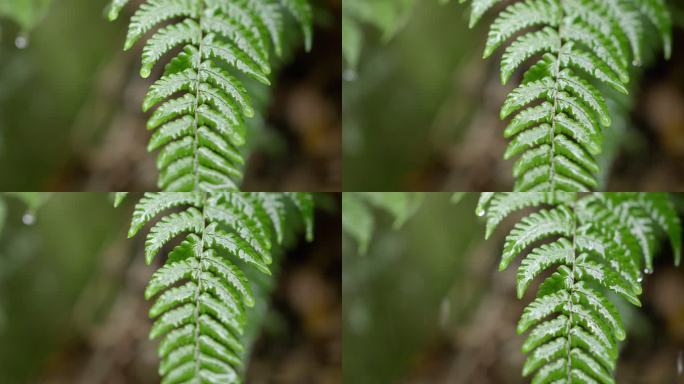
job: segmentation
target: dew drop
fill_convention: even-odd
[[[444,297],[441,302],[439,312],[439,323],[440,327],[445,328],[446,328],[450,316],[451,308],[451,301],[446,297]]]
[[[367,308],[363,305],[356,304],[351,307],[349,314],[349,322],[351,330],[355,333],[361,335],[366,333],[368,329],[371,324],[371,318]]]
[[[29,43],[29,35],[23,32],[19,34],[18,34],[16,38],[15,39],[15,46],[19,49],[24,49],[28,47]]]
[[[652,274],[653,272],[654,271],[648,268],[645,268],[644,271],[645,274]]]
[[[476,215],[480,217],[484,216],[485,214],[485,210],[481,208],[477,208],[476,211]]]
[[[639,275],[641,276],[638,276],[637,280],[640,284],[643,280],[643,276]]]
[[[23,216],[22,218],[22,222],[26,225],[32,225],[35,223],[36,219],[34,214],[30,212],[26,212]]]

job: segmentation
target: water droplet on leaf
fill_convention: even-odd
[[[36,219],[34,214],[30,212],[26,212],[23,216],[22,218],[22,222],[26,225],[32,225],[35,223]]]
[[[644,271],[645,274],[652,274],[653,272],[654,271],[648,268],[645,268]]]
[[[481,217],[484,216],[485,212],[484,209],[479,208],[477,209],[476,210],[476,215]]]
[[[18,34],[16,38],[15,39],[15,46],[19,49],[24,49],[28,47],[29,43],[29,38],[27,34],[22,32],[23,33]]]

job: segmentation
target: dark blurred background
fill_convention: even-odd
[[[491,11],[473,30],[467,28],[470,5],[453,1],[441,6],[438,1],[417,1],[405,26],[387,43],[376,29],[366,27],[360,63],[356,72],[346,68],[343,84],[343,183],[346,191],[402,191],[409,190],[484,191],[511,190],[513,183],[511,168],[514,160],[504,161],[503,156],[507,142],[503,135],[505,123],[499,120],[499,111],[506,95],[519,80],[512,79],[507,86],[501,86],[499,78],[501,49],[486,61],[482,58],[488,27],[493,18]],[[684,191],[684,30],[684,0],[670,0],[669,4],[675,21],[673,55],[669,61],[664,60],[660,51],[650,57],[644,73],[632,75],[632,96],[619,99],[618,105],[613,105],[613,124],[606,132],[606,146],[601,160],[605,174],[599,175],[602,190],[641,191]],[[645,45],[660,44],[659,37],[649,30]]]
[[[101,191],[143,191],[156,190],[155,154],[146,153],[148,131],[144,128],[148,115],[141,112],[142,99],[149,85],[159,75],[153,74],[148,80],[139,77],[141,42],[126,53],[122,49],[129,17],[142,0],[131,0],[118,21],[109,22],[102,14],[109,1],[75,0],[2,0],[0,7],[0,176],[0,190]],[[341,180],[341,111],[341,41],[340,28],[341,0],[314,0],[315,24],[313,50],[305,53],[297,27],[286,37],[289,47],[281,61],[275,58],[276,73],[273,87],[269,89],[252,84],[255,102],[264,106],[265,114],[250,120],[250,153],[243,186],[244,190],[339,191]],[[154,68],[161,71],[162,63]]]
[[[127,239],[126,234],[136,195],[130,196],[124,206],[114,209],[106,193],[57,193],[51,195],[37,211],[28,215],[26,205],[14,198],[6,198],[8,213],[0,240],[0,384],[158,384],[156,342],[147,337],[152,323],[147,314],[150,304],[144,298],[144,289],[155,267],[145,265],[143,252],[144,236]],[[340,195],[324,194],[318,199],[314,242],[307,243],[302,236],[292,237],[285,246],[270,298],[263,301],[265,313],[246,365],[248,383],[317,384],[336,384],[341,382],[341,320]]]
[[[515,218],[507,219],[489,240],[484,240],[484,222],[474,214],[478,194],[470,193],[457,205],[450,203],[450,193],[427,193],[422,208],[399,230],[392,229],[392,217],[376,212],[376,228],[367,254],[359,256],[355,243],[343,235],[343,382],[358,384],[514,384],[530,383],[521,374],[525,356],[520,350],[525,337],[516,333],[515,327],[524,307],[531,299],[530,293],[522,300],[515,299],[515,267],[498,273],[498,265],[505,235],[515,222]],[[622,345],[616,373],[616,382],[622,384],[684,384],[684,267],[674,268],[671,249],[664,241],[656,259],[655,273],[644,277],[641,309],[619,300],[615,301],[623,317],[628,339]],[[676,196],[679,215],[684,215],[684,193]]]

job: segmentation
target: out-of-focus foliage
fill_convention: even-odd
[[[350,70],[354,71],[358,64],[364,41],[364,23],[379,29],[383,41],[389,41],[406,23],[411,15],[415,0],[376,0],[372,1],[356,0],[345,0],[343,4],[342,33],[342,47],[345,64]],[[438,0],[442,3],[446,3],[451,0]]]
[[[106,81],[101,77],[107,66],[121,66],[123,62],[112,59],[119,49],[118,36],[121,30],[102,19],[103,1],[63,0],[50,7],[43,20],[28,31],[1,18],[2,34],[0,38],[0,172],[3,176],[3,188],[7,190],[60,190],[62,181],[55,175],[65,170],[75,154],[66,147],[86,144],[73,136],[85,137],[103,128],[116,106],[116,97],[109,97],[107,105],[97,103],[96,86],[113,86],[108,90],[116,92],[117,76],[108,76]],[[96,119],[89,122],[86,127],[80,125],[94,109],[98,110]],[[17,3],[12,0],[0,2],[4,5]]]
[[[447,107],[443,102],[453,86],[449,81],[455,73],[468,68],[468,58],[477,59],[475,33],[467,28],[467,24],[459,22],[463,8],[454,5],[442,6],[436,1],[421,1],[416,4],[404,28],[388,42],[367,38],[354,77],[343,82],[343,183],[345,190],[430,190],[434,187],[425,188],[420,171],[430,159],[432,145],[443,145],[454,139],[453,131],[441,130],[439,139],[433,125],[441,109]],[[456,103],[458,111],[466,116],[472,115],[478,100],[461,94]],[[429,36],[458,36],[458,44],[447,38],[435,39]],[[458,118],[450,118],[450,126],[460,123]]]
[[[365,254],[371,241],[375,223],[373,208],[389,213],[393,218],[393,228],[398,229],[419,209],[424,197],[424,193],[418,192],[348,192],[343,194],[343,229],[345,233],[356,241],[358,245],[359,254]],[[465,197],[466,193],[462,192],[455,192],[451,198],[451,202],[457,204]]]
[[[3,195],[16,198],[21,201],[27,207],[21,218],[24,225],[31,225],[36,221],[35,216],[38,210],[47,200],[50,197],[51,193],[25,192],[5,192],[0,197],[0,240],[2,236],[8,212],[8,206]],[[10,263],[3,263],[4,259],[0,248],[0,287],[2,286],[3,280],[9,274],[13,267]],[[5,316],[3,305],[3,300],[0,293],[0,332],[5,324]]]
[[[609,290],[638,307],[642,305],[638,297],[642,292],[643,274],[652,274],[658,232],[666,233],[672,245],[675,263],[679,264],[681,256],[682,228],[674,206],[667,193],[597,193],[581,197],[571,193],[483,193],[476,209],[478,215],[484,214],[487,219],[487,237],[508,215],[525,208],[533,207],[537,209],[519,221],[506,237],[499,267],[503,271],[519,256],[524,256],[516,274],[517,296],[521,300],[535,278],[550,269],[556,269],[540,286],[534,299],[525,309],[518,323],[518,334],[530,330],[522,349],[528,356],[523,369],[523,376],[532,376],[533,384],[568,377],[574,382],[589,382],[614,383],[614,372],[618,355],[618,344],[626,335],[621,316],[606,294]],[[538,209],[542,205],[552,207],[548,209]]]
[[[0,5],[0,18],[7,17],[19,24],[23,31],[30,31],[45,15],[52,1],[53,0],[5,0]]]
[[[389,40],[405,23],[410,15],[415,0],[377,0],[373,1],[359,0],[344,0],[343,5],[342,32],[342,47],[345,64],[353,70],[357,67],[362,48],[364,37],[363,24],[367,23],[379,29],[384,41]]]
[[[466,251],[479,242],[478,234],[481,228],[471,210],[476,202],[476,194],[467,194],[459,205],[453,205],[451,193],[425,193],[422,204],[400,229],[394,227],[394,218],[388,214],[376,215],[375,231],[367,255],[360,255],[355,240],[349,236],[343,236],[343,295],[344,301],[343,322],[343,382],[364,384],[401,382],[414,363],[416,354],[438,334],[443,326],[458,317],[462,310],[472,305],[471,290],[465,289],[461,283],[469,272]]]
[[[25,195],[31,202],[44,202],[37,211],[33,208],[33,220],[26,221],[27,206],[24,202],[13,198],[4,199],[8,207],[4,230],[0,237],[0,297],[4,310],[4,325],[0,331],[0,383],[31,383],[36,381],[44,366],[54,353],[55,346],[73,337],[75,329],[74,317],[74,307],[88,295],[94,293],[83,291],[91,281],[102,273],[101,269],[105,263],[103,255],[115,240],[122,238],[126,215],[113,209],[105,194],[72,193],[53,195],[47,200]],[[99,308],[90,308],[95,312]]]
[[[358,249],[360,254],[365,254],[372,236],[375,223],[373,207],[388,213],[392,216],[394,221],[393,226],[396,229],[400,228],[406,221],[419,207],[423,199],[423,193],[397,192],[351,192],[343,194],[343,231],[358,243]]]
[[[40,207],[48,200],[52,193],[42,192],[4,192],[3,195],[16,198],[21,201],[26,205],[27,209],[22,218],[23,223],[29,225],[35,221],[35,215]],[[2,229],[4,225],[7,213],[7,204],[1,194],[0,196],[0,237],[2,234]]]

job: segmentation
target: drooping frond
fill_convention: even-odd
[[[157,165],[160,171],[158,187],[167,191],[213,191],[237,190],[241,179],[244,161],[240,150],[247,138],[245,119],[254,116],[254,111],[248,92],[238,76],[249,77],[268,86],[270,70],[269,46],[273,46],[278,54],[282,51],[283,18],[286,10],[301,24],[307,48],[311,47],[312,33],[312,10],[307,0],[146,0],[132,16],[124,48],[129,49],[150,32],[154,31],[145,43],[142,54],[141,76],[147,78],[161,59],[169,53],[179,51],[165,67],[162,75],[150,88],[143,102],[143,111],[156,107],[148,121],[147,128],[153,132],[148,147],[150,151],[159,150]],[[127,0],[113,0],[109,10],[109,19],[116,19]]]
[[[508,159],[518,157],[513,169],[516,191],[585,191],[598,187],[595,175],[599,170],[595,157],[601,152],[603,145],[603,129],[611,124],[611,119],[603,96],[592,82],[601,82],[622,93],[627,93],[629,63],[641,64],[641,41],[647,21],[656,27],[663,41],[666,58],[671,54],[671,19],[663,0],[521,0],[511,3],[502,10],[491,24],[484,53],[485,59],[504,46],[501,62],[501,80],[505,85],[522,65],[533,57],[541,57],[524,74],[522,82],[507,97],[501,110],[501,119],[514,115],[503,134],[511,140],[504,157]],[[486,12],[503,2],[499,0],[471,0],[471,28]]]
[[[488,236],[511,213],[524,209],[537,208],[516,224],[506,237],[500,267],[505,270],[517,257],[523,257],[516,274],[517,298],[522,298],[534,280],[547,271],[554,271],[542,283],[532,301],[524,310],[517,327],[518,333],[529,332],[521,350],[528,355],[523,368],[523,375],[532,377],[532,383],[614,383],[613,373],[618,355],[618,342],[626,336],[619,312],[605,294],[609,291],[640,307],[642,273],[651,273],[658,232],[668,236],[678,264],[681,252],[681,226],[679,218],[666,193],[596,193],[584,196],[565,192],[548,193],[528,192],[523,193],[483,193],[476,212],[486,217]]]
[[[341,3],[343,7],[342,24],[342,51],[346,66],[354,70],[358,63],[363,44],[364,33],[363,28],[364,24],[368,24],[380,30],[384,40],[391,38],[407,21],[416,0],[346,0]]]
[[[375,224],[372,207],[377,208],[390,214],[394,220],[394,227],[398,228],[402,226],[408,218],[414,214],[422,202],[423,198],[423,193],[393,192],[351,192],[349,193],[344,193],[342,202],[343,212],[343,228],[344,232],[353,238],[358,244],[359,253],[363,254],[367,251]]]
[[[160,360],[159,373],[162,377],[162,383],[196,383],[228,384],[241,382],[242,363],[245,349],[241,340],[246,323],[247,310],[255,304],[252,286],[243,269],[253,268],[265,274],[270,274],[271,254],[273,239],[278,243],[282,242],[284,229],[291,224],[287,221],[289,208],[300,213],[310,235],[313,224],[313,199],[310,193],[243,193],[168,192],[164,193],[147,193],[136,205],[128,237],[135,236],[144,226],[160,217],[148,232],[145,244],[146,263],[151,264],[164,247],[168,247],[172,239],[182,236],[182,241],[171,249],[162,267],[154,273],[145,291],[146,299],[155,299],[149,315],[154,321],[149,337],[161,339],[158,351]]]

